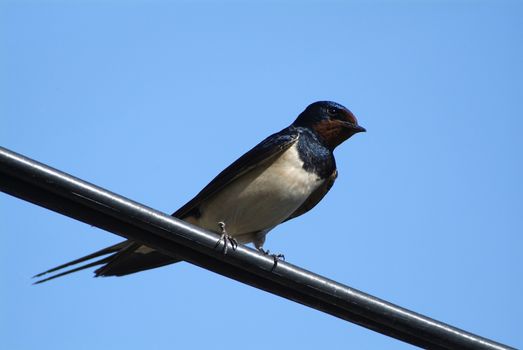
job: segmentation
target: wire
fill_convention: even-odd
[[[279,261],[276,265],[273,258],[241,245],[235,250],[230,249],[227,255],[223,255],[221,247],[216,248],[219,235],[202,229],[35,161],[0,146],[0,190],[14,196],[132,240],[143,243],[165,254],[182,259],[222,275],[291,300],[411,344],[430,349],[514,349],[507,346],[443,323],[377,298],[286,262]]]

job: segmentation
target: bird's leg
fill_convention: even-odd
[[[222,239],[224,243],[223,252],[224,255],[227,254],[228,248],[228,243],[230,243],[233,250],[237,248],[238,244],[237,240],[233,237],[228,234],[225,228],[226,225],[225,222],[218,222],[218,224],[222,233],[215,247],[215,248],[219,246]]]
[[[271,254],[269,250],[265,250],[261,247],[258,247],[257,250],[264,254],[272,257],[274,261],[274,264],[272,268],[273,271],[276,267],[279,261],[285,261],[285,257],[283,254],[279,253],[275,254]]]

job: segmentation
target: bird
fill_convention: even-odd
[[[355,134],[366,131],[358,122],[353,113],[343,105],[330,101],[317,101],[307,106],[298,116],[291,125],[267,137],[223,170],[193,198],[172,214],[172,216],[221,235],[217,245],[223,241],[223,250],[226,255],[228,243],[234,248],[239,244],[252,243],[261,253],[270,254],[263,247],[267,233],[280,224],[300,216],[315,207],[333,186],[338,174],[333,152],[335,148]],[[52,276],[37,280],[35,284],[42,283],[78,271],[92,267],[102,265],[94,271],[95,276],[122,276],[182,261],[135,241],[126,240],[119,243],[35,275],[37,279],[55,271]],[[101,259],[58,273],[60,270],[96,259]]]

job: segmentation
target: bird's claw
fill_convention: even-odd
[[[238,241],[233,237],[227,233],[225,227],[225,223],[223,222],[219,222],[218,224],[222,232],[221,236],[220,237],[215,246],[215,248],[219,246],[222,240],[224,244],[223,249],[223,254],[226,255],[228,250],[228,244],[230,243],[231,246],[233,250],[236,250],[238,246]]]
[[[262,253],[264,254],[272,257],[274,262],[272,269],[273,270],[275,269],[279,261],[285,261],[285,257],[283,254],[279,253],[275,254],[271,254],[269,250],[265,250],[262,248],[257,249]]]

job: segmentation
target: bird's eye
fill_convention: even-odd
[[[331,116],[336,116],[338,113],[338,109],[334,107],[329,107],[327,110],[327,114]]]

